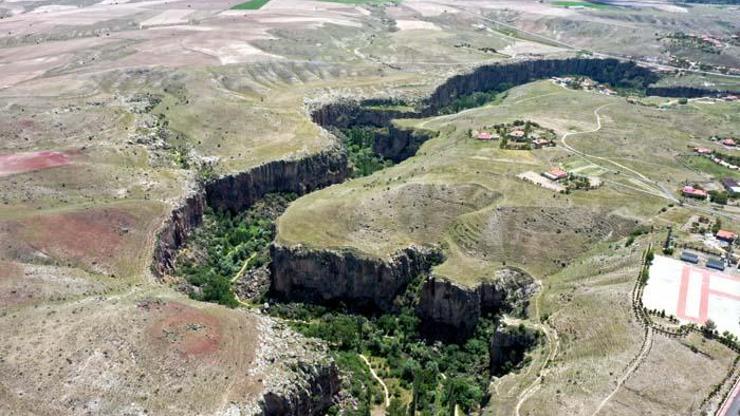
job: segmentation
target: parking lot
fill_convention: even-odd
[[[673,315],[683,323],[692,323],[703,324],[709,319],[715,322],[720,333],[727,330],[740,337],[740,276],[707,268],[700,264],[692,264],[663,256],[655,256],[650,272],[649,279],[643,295],[643,304],[650,309],[664,310],[667,315]]]

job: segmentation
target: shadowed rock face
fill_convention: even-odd
[[[320,188],[344,181],[348,176],[348,167],[346,155],[340,148],[336,147],[315,155],[296,160],[270,162],[245,172],[223,177],[206,185],[206,198],[209,206],[217,210],[227,210],[238,212],[247,209],[259,199],[268,193],[279,192],[290,192],[302,195]]]
[[[464,287],[443,279],[431,277],[422,286],[417,312],[422,321],[422,331],[430,337],[452,341],[461,342],[472,336],[482,315],[522,311],[527,307],[528,300],[538,287],[534,279],[523,271],[512,269],[499,270],[492,281],[483,283],[474,288]]]
[[[206,204],[204,194],[198,193],[186,199],[184,204],[172,211],[170,218],[166,221],[160,232],[158,240],[154,250],[152,269],[157,276],[162,276],[173,269],[178,249],[184,245],[188,237],[202,222]]]
[[[645,88],[659,79],[658,75],[646,68],[638,66],[631,62],[622,62],[615,59],[602,59],[573,58],[569,59],[556,59],[528,60],[510,63],[501,63],[479,67],[470,73],[454,76],[439,86],[425,102],[427,107],[421,112],[425,115],[434,115],[440,108],[449,104],[457,98],[477,92],[493,90],[502,85],[518,86],[535,80],[557,76],[574,75],[587,76],[599,82],[606,83],[616,86],[635,86]]]
[[[395,311],[394,299],[403,292],[411,281],[421,274],[429,271],[433,265],[438,263],[443,259],[439,252],[431,249],[416,247],[410,247],[394,255],[388,260],[367,258],[350,251],[312,250],[301,247],[285,247],[274,243],[271,247],[272,293],[280,299],[328,304],[345,303],[353,309],[360,311],[375,311],[390,312]]]
[[[261,415],[268,416],[316,416],[323,415],[330,406],[335,395],[339,392],[341,383],[337,367],[332,363],[331,365],[316,367],[307,367],[301,370],[306,373],[302,383],[293,384],[292,390],[287,393],[268,392],[263,397],[261,405]]]
[[[510,371],[511,366],[517,366],[524,358],[525,353],[536,344],[538,343],[539,339],[537,332],[520,327],[505,327],[499,326],[490,341],[489,349],[490,353],[490,366],[491,374],[496,375],[503,375]]]

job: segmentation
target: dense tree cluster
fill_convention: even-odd
[[[269,245],[274,237],[274,221],[278,216],[296,196],[292,194],[269,194],[251,208],[236,215],[229,212],[216,212],[208,208],[204,216],[204,225],[197,230],[188,245],[189,250],[192,254],[188,256],[180,256],[176,265],[176,274],[183,277],[191,284],[200,289],[192,292],[192,297],[200,300],[234,306],[238,304],[231,287],[231,279],[237,274],[248,259],[250,268],[258,267],[269,262]]]
[[[490,318],[484,319],[477,329],[475,335],[462,345],[426,341],[419,333],[419,319],[411,306],[404,306],[400,313],[368,317],[313,305],[295,304],[277,304],[270,307],[271,314],[290,320],[295,329],[307,336],[323,339],[331,345],[340,368],[350,376],[351,384],[349,388],[357,403],[357,409],[349,411],[350,415],[368,415],[373,403],[381,403],[382,391],[374,387],[374,383],[362,362],[354,358],[361,354],[382,358],[386,365],[379,372],[380,377],[400,380],[400,389],[390,389],[394,399],[386,414],[397,415],[408,414],[415,409],[417,415],[446,415],[456,405],[466,412],[477,409],[485,402],[487,388],[490,378],[490,356],[489,343],[495,329],[496,322]],[[505,362],[500,374],[518,367],[523,357],[523,353]],[[412,400],[404,402],[402,391],[409,392]],[[538,334],[525,331],[527,336],[537,338]]]
[[[352,177],[358,177],[367,176],[377,171],[393,165],[392,161],[385,159],[373,151],[373,145],[375,141],[376,129],[372,127],[354,127],[346,129],[342,129],[343,137],[343,142],[348,154],[352,167]]]

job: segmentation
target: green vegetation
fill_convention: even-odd
[[[363,103],[362,108],[364,109],[382,111],[414,112],[415,108],[411,105],[403,101],[399,100],[368,100]]]
[[[393,165],[392,161],[386,159],[374,152],[373,145],[375,141],[375,137],[378,133],[377,129],[370,127],[355,127],[348,129],[343,129],[342,132],[344,137],[343,142],[348,152],[349,158],[352,165],[352,177],[358,177],[367,176],[377,171]]]
[[[503,101],[507,97],[506,91],[513,87],[512,85],[507,83],[502,83],[495,89],[484,92],[475,92],[475,93],[459,97],[446,106],[439,109],[439,114],[454,114],[466,109],[480,107],[487,104],[497,104]]]
[[[232,7],[232,9],[239,10],[255,10],[259,9],[269,2],[269,0],[249,0],[249,1],[242,3],[236,5]]]
[[[688,155],[680,158],[680,161],[684,163],[684,165],[691,169],[699,171],[714,176],[715,178],[732,177],[730,178],[740,179],[740,172],[728,168],[720,165],[705,157],[696,155]]]
[[[726,205],[728,201],[729,197],[728,193],[724,191],[709,191],[710,201],[722,205]]]
[[[552,4],[556,6],[569,8],[574,7],[584,7],[589,8],[600,9],[607,8],[608,5],[586,1],[553,1]]]
[[[397,411],[405,405],[416,410],[416,414],[433,415],[447,415],[456,403],[464,412],[476,411],[484,402],[490,374],[489,340],[494,332],[496,323],[491,317],[482,320],[473,337],[461,345],[454,344],[430,343],[422,338],[419,331],[419,320],[408,300],[400,313],[369,317],[332,310],[318,306],[299,304],[275,304],[270,309],[271,314],[290,320],[296,330],[307,336],[325,340],[330,344],[338,364],[343,372],[350,375],[348,390],[358,402],[358,409],[345,414],[356,415],[368,414],[372,403],[380,403],[382,392],[371,378],[365,365],[357,357],[360,353],[381,359],[386,364],[379,372],[380,378],[398,380],[398,384],[388,383],[393,397],[398,398],[410,395],[412,400],[408,403],[397,401],[393,406]],[[494,371],[498,374],[517,368],[522,364],[514,360],[521,357],[512,356]],[[537,340],[540,334],[530,333]]]
[[[396,4],[400,4],[402,0],[320,0],[318,1],[329,2],[346,4],[359,5],[380,5],[388,3]]]
[[[237,215],[226,212],[215,212],[209,209],[205,213],[203,226],[197,230],[188,245],[189,250],[184,251],[188,255],[182,255],[177,259],[176,274],[183,277],[191,284],[200,289],[191,293],[192,297],[199,300],[218,303],[229,306],[236,306],[238,302],[231,287],[231,280],[240,270],[246,261],[250,258],[249,267],[254,268],[259,267],[269,261],[269,245],[275,236],[274,220],[296,196],[292,194],[269,194],[251,208]]]

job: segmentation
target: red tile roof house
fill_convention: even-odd
[[[716,237],[721,240],[726,241],[731,243],[732,242],[737,238],[737,234],[733,232],[726,230],[720,230],[716,233]]]
[[[482,140],[486,141],[491,140],[493,139],[493,135],[491,133],[487,132],[479,132],[476,137],[477,137],[478,140]]]
[[[542,173],[542,177],[543,176],[551,180],[556,181],[566,178],[569,174],[567,172],[559,168],[551,168],[549,171]]]
[[[722,139],[722,144],[726,146],[734,147],[736,145],[735,140],[734,140],[731,138],[727,138],[723,140]]]
[[[707,192],[701,189],[698,189],[691,186],[684,186],[682,189],[682,194],[685,196],[695,198],[704,199],[708,196]]]

